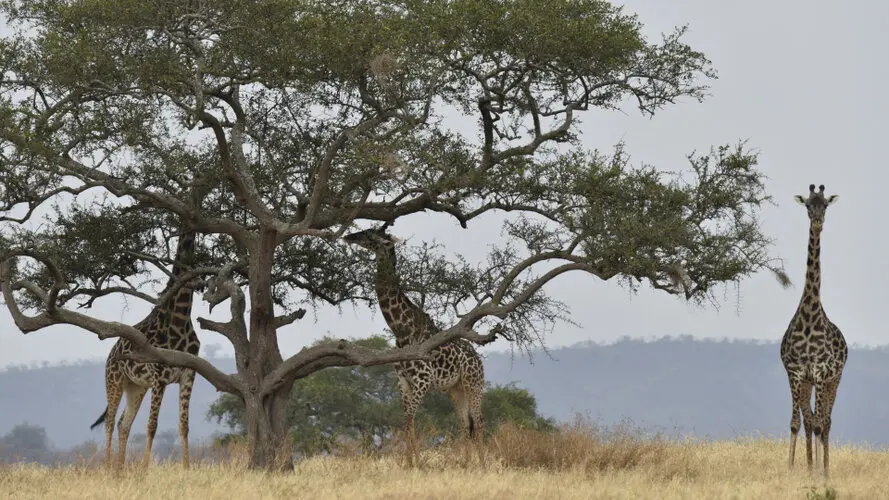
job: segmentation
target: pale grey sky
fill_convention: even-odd
[[[779,204],[764,211],[765,231],[776,239],[775,253],[782,257],[795,286],[785,290],[767,273],[741,283],[740,311],[735,308],[735,292],[730,290],[720,310],[690,306],[680,299],[644,288],[634,297],[614,283],[605,283],[583,274],[567,275],[549,284],[548,292],[568,303],[581,327],[562,326],[547,340],[550,348],[586,340],[609,342],[625,335],[636,337],[688,334],[699,337],[778,340],[798,303],[803,278],[808,223],[804,209],[793,202],[793,194],[805,194],[808,184],[826,184],[828,192],[842,197],[829,211],[822,240],[823,300],[826,310],[852,344],[881,345],[889,342],[878,319],[887,294],[880,286],[887,281],[885,265],[873,264],[884,257],[888,237],[874,230],[885,212],[880,208],[889,182],[881,141],[888,131],[889,102],[884,89],[889,73],[889,34],[882,25],[889,16],[889,2],[857,1],[853,7],[840,8],[836,2],[798,0],[730,2],[706,0],[629,0],[625,8],[638,14],[652,39],[676,25],[690,24],[689,43],[712,59],[720,78],[712,83],[711,97],[701,104],[689,101],[673,105],[649,121],[629,105],[624,112],[594,112],[583,115],[584,145],[608,151],[618,140],[624,140],[635,164],[642,162],[668,169],[686,168],[686,153],[745,138],[761,152],[761,166],[770,178],[768,188]],[[55,327],[23,336],[3,306],[0,310],[0,365],[105,357],[115,340],[98,341],[93,334],[71,327]],[[341,316],[330,308],[280,331],[280,344],[285,357],[326,333],[339,337],[358,337],[383,331],[383,319],[366,309],[346,308]],[[415,217],[398,223],[392,231],[402,238],[437,239],[454,251],[475,254],[466,242],[473,236],[488,242],[499,233],[499,224],[490,217],[462,231],[452,219]],[[92,312],[103,318],[135,324],[149,309],[132,298],[127,309],[123,301],[106,301]],[[225,342],[218,334],[199,331],[203,345]],[[500,340],[484,350],[503,350],[507,345]],[[205,303],[197,305],[195,315],[207,316]],[[212,317],[224,320],[226,306]]]

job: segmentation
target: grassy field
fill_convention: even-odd
[[[792,473],[786,469],[787,442],[761,439],[713,443],[689,442],[679,443],[618,433],[604,436],[569,429],[553,436],[511,428],[499,430],[486,444],[484,467],[477,458],[447,447],[425,450],[419,468],[405,469],[396,454],[367,457],[318,457],[299,462],[292,474],[265,474],[246,470],[238,458],[223,464],[198,464],[187,472],[175,463],[153,464],[147,471],[134,463],[117,473],[92,465],[53,468],[25,465],[0,468],[0,498],[119,499],[198,498],[202,500],[253,498],[368,498],[391,499],[414,498],[571,498],[720,499],[745,498],[770,499],[889,498],[889,452],[843,447],[835,448],[832,453],[832,472],[829,482],[809,477],[805,470],[804,444],[796,455],[803,458]]]

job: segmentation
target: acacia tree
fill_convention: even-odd
[[[429,350],[458,336],[485,344],[499,332],[526,346],[568,315],[563,304],[541,291],[548,282],[570,270],[655,288],[693,300],[706,300],[718,285],[736,281],[765,268],[780,271],[757,221],[758,208],[769,200],[755,156],[741,145],[691,155],[684,177],[669,176],[650,166],[631,167],[621,146],[609,154],[586,149],[577,133],[578,116],[592,109],[616,109],[630,101],[646,115],[682,98],[701,100],[714,73],[707,58],[684,43],[682,27],[653,43],[645,38],[636,17],[605,1],[499,0],[403,0],[114,1],[5,0],[0,7],[14,30],[0,42],[0,199],[2,203],[2,292],[15,323],[25,334],[55,324],[72,324],[104,338],[123,337],[139,348],[130,358],[193,368],[219,390],[243,398],[253,467],[269,468],[287,431],[287,403],[294,380],[328,366],[372,365],[425,357]],[[339,240],[350,229],[422,213],[451,217],[466,227],[479,217],[496,211],[504,220],[504,234],[485,262],[471,262],[446,256],[430,245],[400,249],[410,285],[443,328],[421,345],[378,352],[343,341],[312,346],[284,360],[277,345],[277,330],[302,318],[306,305],[321,307],[371,299],[370,257]],[[237,374],[224,374],[199,356],[151,347],[136,329],[75,310],[103,297],[127,294],[157,305],[177,290],[175,286],[158,297],[151,281],[171,264],[170,250],[180,223],[200,234],[200,266],[182,275],[180,281],[207,278],[205,298],[212,306],[229,299],[232,320],[224,323],[199,317],[200,327],[224,335],[236,349]],[[451,129],[443,117],[477,127],[475,136]],[[196,190],[206,194],[198,205],[189,194]],[[487,335],[477,332],[500,321]]]

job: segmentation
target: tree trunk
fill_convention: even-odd
[[[277,342],[272,296],[271,273],[275,248],[277,244],[277,233],[271,229],[263,228],[252,252],[249,274],[250,306],[249,333],[249,351],[246,366],[238,369],[249,382],[245,396],[245,412],[248,434],[248,445],[250,452],[249,468],[273,471],[287,471],[293,468],[292,449],[287,420],[287,407],[293,382],[289,381],[270,394],[261,397],[262,382],[266,376],[281,365],[283,361]]]
[[[249,456],[248,468],[254,469],[278,472],[287,472],[293,469],[293,453],[287,418],[287,408],[292,384],[288,384],[264,399],[252,394],[245,398],[245,418],[247,426]]]

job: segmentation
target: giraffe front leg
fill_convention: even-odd
[[[813,421],[814,420],[811,409],[811,395],[812,385],[796,377],[791,377],[790,382],[793,408],[792,408],[790,449],[788,464],[791,470],[794,464],[795,451],[798,433],[801,428],[801,415],[806,437],[806,451],[808,468],[811,469],[812,463],[812,441],[811,437],[814,426]]]
[[[815,455],[814,466],[817,473],[821,473],[821,453],[824,443],[823,438],[825,406],[826,386],[825,382],[820,382],[816,385],[815,392],[815,397],[814,436]]]
[[[800,383],[792,378],[790,380],[791,397],[792,401],[792,413],[790,425],[790,444],[788,464],[788,468],[792,470],[795,459],[795,452],[798,434],[801,425],[800,418],[800,412],[801,410],[799,406],[800,392]]]
[[[190,468],[189,445],[188,441],[189,427],[189,409],[190,399],[195,379],[195,372],[189,369],[182,377],[179,386],[179,431],[181,443],[182,464],[185,469]]]
[[[831,425],[831,419],[832,409],[835,402],[839,382],[839,378],[834,381],[828,383],[825,391],[823,424],[822,433],[822,443],[824,450],[824,475],[825,479],[829,478],[829,436]]]
[[[406,465],[410,468],[414,466],[414,459],[416,452],[416,438],[414,432],[414,412],[405,409],[404,416],[404,430],[406,442]]]
[[[148,421],[145,447],[143,461],[143,466],[147,467],[151,461],[151,456],[153,445],[153,440],[156,434],[158,423],[158,417],[160,408],[165,390],[165,384],[156,381],[151,390],[152,394],[150,405],[150,411]]]
[[[800,389],[800,395],[797,404],[803,416],[803,425],[806,441],[806,452],[807,468],[810,472],[813,466],[812,451],[813,444],[812,439],[813,431],[815,427],[814,422],[814,414],[811,407],[811,399],[812,383],[802,382]]]
[[[406,459],[408,467],[413,467],[417,453],[417,446],[415,428],[415,416],[420,406],[422,398],[426,391],[425,386],[421,384],[415,385],[410,383],[406,378],[399,376],[399,385],[401,390],[404,412],[404,431],[406,443]]]

